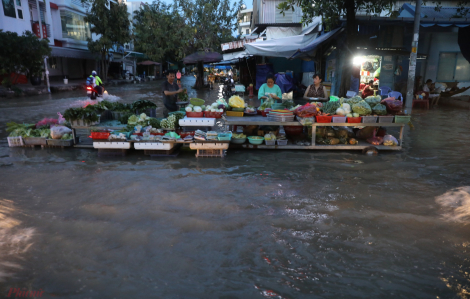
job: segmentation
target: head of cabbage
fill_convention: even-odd
[[[351,106],[354,113],[357,113],[362,116],[366,115],[370,115],[372,112],[372,110],[369,104],[368,104],[363,100]]]

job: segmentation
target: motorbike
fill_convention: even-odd
[[[224,87],[223,85],[222,93],[224,97],[230,97],[234,95],[235,93],[235,87],[234,80],[230,77],[228,77],[224,82]]]
[[[91,99],[91,100],[95,100],[97,97],[101,97],[103,95],[104,91],[104,87],[102,86],[97,86],[93,87],[92,85],[86,85],[87,97]]]

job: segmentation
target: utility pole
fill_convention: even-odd
[[[38,13],[39,28],[40,34],[40,38],[43,39],[44,39],[43,32],[41,16],[40,10],[41,11],[39,3],[39,0],[36,0],[37,9]],[[50,93],[50,91],[49,74],[47,66],[47,57],[45,57],[44,60],[45,74],[47,85],[48,93]],[[47,3],[47,0],[44,0],[44,4],[46,7]],[[44,12],[44,18],[46,21],[46,12]]]
[[[413,92],[414,90],[416,70],[416,65],[418,45],[419,36],[420,18],[421,4],[421,0],[417,0],[416,2],[414,24],[414,28],[411,49],[409,67],[407,89],[406,100],[405,113],[411,114],[412,110],[412,104],[414,96]]]

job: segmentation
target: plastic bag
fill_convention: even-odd
[[[398,145],[398,141],[394,136],[390,135],[385,135],[383,139],[383,144],[387,146],[396,146]]]
[[[367,142],[373,145],[381,145],[383,142],[384,141],[382,137],[377,137],[376,134],[376,130],[373,131],[373,136],[367,139]]]
[[[293,113],[300,117],[310,117],[315,116],[318,114],[318,110],[316,105],[315,104],[307,103],[307,104],[298,108]]]
[[[345,112],[347,114],[351,113],[352,109],[351,111],[351,106],[347,103],[343,103],[341,106]]]
[[[59,117],[58,119],[58,123],[60,124],[64,124],[66,121],[65,119],[59,111],[58,113],[57,113]]]
[[[379,104],[375,105],[372,109],[373,113],[377,115],[385,115],[387,114],[387,110],[385,105],[381,104]]]
[[[236,95],[233,95],[229,100],[229,106],[235,108],[245,108],[245,101],[243,99]]]
[[[339,97],[335,96],[330,96],[330,101],[339,101]]]
[[[293,91],[292,91],[288,93],[284,93],[282,94],[282,98],[283,102],[285,100],[293,100]]]
[[[392,114],[395,114],[401,112],[403,105],[403,103],[399,100],[397,100],[393,97],[389,97],[391,98],[387,98],[381,101],[381,104],[385,105],[388,112]]]
[[[372,109],[371,108],[364,100],[352,105],[352,109],[354,113],[357,113],[362,116],[366,115],[370,115],[372,113]]]
[[[369,96],[365,98],[365,102],[372,108],[376,105],[380,103],[381,101],[381,97],[379,96]]]
[[[67,127],[63,126],[55,126],[51,128],[51,137],[54,139],[61,139],[64,134],[69,134],[73,131]]]

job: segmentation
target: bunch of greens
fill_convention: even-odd
[[[273,103],[274,105],[274,100],[271,98],[267,99],[259,108],[259,110],[263,111],[267,108],[272,108]]]
[[[187,89],[185,88],[184,88],[182,93],[179,93],[178,96],[179,101],[185,102],[189,101],[189,97],[187,93]]]
[[[35,124],[20,124],[13,122],[9,122],[8,124],[7,122],[7,127],[6,131],[10,133],[8,137],[21,137],[28,136],[35,127]]]
[[[128,124],[128,119],[133,115],[135,114],[131,112],[127,112],[120,116],[119,120],[121,124]]]
[[[156,108],[157,106],[156,104],[150,101],[146,100],[140,99],[130,105],[132,111],[143,111],[150,108]]]
[[[372,108],[376,105],[380,103],[381,101],[381,96],[369,96],[365,98],[365,102]]]
[[[346,100],[345,102],[346,102],[351,105],[356,104],[362,101],[363,99],[359,96],[355,96],[351,98]]]
[[[372,108],[372,112],[377,115],[386,115],[387,113],[386,106],[382,104],[378,104],[376,105]]]
[[[155,128],[157,129],[161,128],[160,124],[161,120],[156,118],[149,118],[148,123],[148,124],[153,127],[151,128]]]
[[[63,116],[67,121],[71,122],[71,121],[83,119],[85,121],[90,122],[94,122],[99,120],[97,109],[98,110],[100,109],[97,107],[93,107],[96,105],[88,105],[87,107],[83,108],[70,108],[66,110]]]
[[[340,101],[331,101],[324,103],[321,109],[324,112],[322,113],[334,115],[335,114],[337,109],[341,107],[341,105]]]

